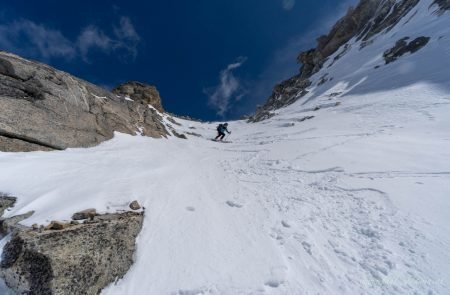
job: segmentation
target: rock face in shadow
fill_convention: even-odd
[[[62,150],[71,147],[90,147],[112,138],[114,131],[135,135],[137,132],[145,136],[158,137],[166,136],[167,132],[156,111],[144,104],[125,100],[99,87],[43,64],[27,60],[15,55],[0,51],[0,151]]]
[[[103,288],[117,279],[123,277],[133,263],[133,254],[135,250],[135,240],[142,227],[143,213],[126,212],[121,214],[109,214],[97,216],[93,219],[80,224],[62,226],[60,230],[41,229],[23,229],[15,230],[10,241],[4,247],[0,269],[0,273],[9,287],[21,294],[99,294]]]
[[[304,52],[300,53],[297,60],[302,66],[299,74],[275,86],[272,94],[264,105],[257,110],[254,116],[249,119],[250,122],[257,122],[266,119],[271,116],[271,112],[277,109],[288,105],[294,102],[308,93],[306,90],[311,84],[309,78],[323,68],[324,64],[332,54],[336,53],[340,48],[354,37],[361,41],[363,47],[368,45],[376,35],[384,32],[388,32],[405,16],[416,6],[419,0],[361,0],[355,8],[350,8],[345,16],[338,21],[327,35],[322,36],[317,39],[317,47]],[[337,55],[335,59],[340,59],[348,50],[348,48],[344,48],[341,53]]]
[[[132,81],[120,85],[114,88],[112,92],[117,95],[127,97],[131,99],[136,102],[146,105],[150,104],[160,112],[164,112],[164,109],[163,109],[160,95],[156,87],[152,86],[143,83]]]

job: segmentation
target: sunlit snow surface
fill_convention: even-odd
[[[325,72],[334,79],[317,88],[311,88],[310,93],[269,120],[260,123],[230,122],[230,143],[217,143],[210,140],[215,134],[216,123],[206,124],[178,120],[183,126],[175,126],[179,132],[195,132],[203,137],[157,139],[119,134],[112,140],[90,149],[71,149],[59,152],[0,153],[0,190],[18,197],[18,203],[6,216],[36,211],[24,224],[45,223],[55,219],[69,220],[74,211],[94,207],[101,212],[112,212],[126,208],[129,202],[136,199],[146,208],[144,226],[137,240],[136,261],[125,277],[107,288],[102,294],[411,294],[447,294],[450,289],[450,26],[449,16],[436,17],[429,8],[430,1],[421,1],[413,21],[401,24],[388,34],[377,37],[374,43],[360,51],[358,43],[351,42],[351,50],[328,69],[330,60],[315,77],[316,82]],[[429,44],[420,51],[385,66],[381,53],[405,35],[413,38],[424,35],[432,37]],[[315,118],[302,121],[307,115]]]

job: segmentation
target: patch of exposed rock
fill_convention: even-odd
[[[167,119],[167,120],[173,124],[177,125],[178,126],[183,126],[172,117],[168,116]]]
[[[450,10],[450,0],[435,0],[433,3],[433,5],[438,5],[440,10],[439,9],[439,13],[443,13],[447,10]]]
[[[268,119],[275,115],[273,111],[282,107],[290,104],[294,102],[299,98],[307,94],[309,92],[306,90],[311,84],[310,80],[300,77],[303,75],[299,74],[275,86],[271,95],[263,106],[259,106],[254,116],[252,116],[247,120],[250,122],[257,122]]]
[[[4,211],[11,207],[13,207],[16,202],[16,198],[4,193],[1,193],[0,191],[0,217],[2,217],[4,213]]]
[[[174,129],[171,129],[172,134],[178,138],[183,139],[187,139],[187,136],[185,134],[179,133]]]
[[[89,219],[93,219],[97,214],[97,213],[96,209],[92,208],[88,209],[86,209],[79,212],[74,213],[72,216],[72,220],[76,220],[76,221],[80,220]]]
[[[199,134],[194,132],[186,132],[187,135],[189,135],[197,137],[201,137],[203,136]]]
[[[134,81],[130,81],[120,85],[116,87],[112,90],[113,93],[120,96],[126,97],[136,102],[146,105],[150,104],[160,112],[164,112],[164,109],[163,109],[160,95],[156,87],[142,83]]]
[[[99,294],[103,288],[117,279],[123,277],[133,263],[133,254],[135,250],[135,240],[142,227],[143,213],[125,212],[127,213],[99,215],[92,220],[88,220],[81,224],[69,224],[61,222],[52,222],[52,226],[38,228],[38,227],[15,230],[10,241],[4,247],[2,259],[0,266],[0,273],[9,287],[22,294]]]
[[[34,211],[32,211],[26,212],[28,213],[13,216],[8,218],[1,218],[0,221],[0,231],[1,235],[0,236],[2,237],[11,232],[17,229],[25,229],[26,227],[18,223],[28,218],[34,214]]]
[[[26,228],[18,223],[28,218],[35,213],[34,211],[26,212],[28,213],[13,216],[8,218],[4,218],[3,215],[6,210],[14,206],[17,200],[16,198],[6,194],[0,192],[0,240],[13,230],[21,228]]]
[[[133,135],[137,133],[147,136],[156,137],[162,137],[168,134],[159,116],[155,110],[139,102],[129,101],[122,99],[116,95],[99,87],[43,64],[25,59],[7,52],[0,52],[0,151],[60,150],[71,147],[90,147],[112,138],[115,131]]]
[[[410,38],[408,37],[403,38],[397,41],[394,47],[385,51],[383,55],[386,64],[396,61],[398,58],[407,53],[414,53],[421,49],[430,41],[430,37],[425,37],[421,36],[409,42],[407,40]]]
[[[171,123],[171,124],[168,124],[167,125],[168,128],[173,136],[174,136],[181,139],[187,139],[187,136],[184,134],[180,133],[171,125],[172,124],[179,126],[181,126],[181,124],[177,122],[174,118],[170,117],[165,118]]]
[[[250,122],[257,122],[269,118],[273,115],[273,111],[281,107],[287,106],[307,94],[307,89],[311,84],[310,80],[311,76],[321,70],[324,64],[330,56],[337,52],[342,46],[355,37],[362,42],[362,46],[367,46],[375,38],[377,34],[390,31],[394,26],[416,6],[419,0],[361,0],[355,8],[350,8],[345,16],[338,21],[327,35],[322,36],[317,39],[317,47],[301,53],[296,60],[302,64],[299,74],[275,86],[272,94],[264,105],[258,108],[254,116],[249,119]],[[349,48],[343,48],[342,52],[336,55],[334,62],[341,57],[346,54]]]

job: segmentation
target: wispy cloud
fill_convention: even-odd
[[[137,47],[141,39],[131,21],[130,18],[122,16],[120,19],[120,25],[114,27],[114,33],[116,37],[119,41],[116,45],[117,48],[121,48],[127,50],[130,55],[134,58],[137,56]]]
[[[111,44],[113,40],[109,37],[97,27],[92,25],[85,28],[80,34],[77,40],[76,45],[82,58],[88,63],[88,56],[89,52],[93,49],[97,49],[109,53],[112,49]]]
[[[44,26],[28,20],[18,20],[10,23],[0,25],[0,47],[3,49],[9,50],[19,54],[37,56],[47,59],[54,57],[60,57],[68,59],[72,59],[76,54],[76,50],[71,41],[66,38],[60,31],[48,28]]]
[[[121,40],[123,40],[133,42],[137,42],[140,40],[140,36],[137,33],[129,17],[122,16],[120,19],[120,26],[115,26],[114,28],[114,32],[117,37]]]
[[[78,38],[76,44],[77,48],[78,48],[82,58],[87,62],[89,62],[88,56],[90,51],[95,50],[99,50],[110,55],[111,52],[120,52],[128,58],[135,59],[138,53],[137,48],[140,41],[140,37],[137,33],[130,19],[122,16],[120,19],[119,26],[113,26],[113,35],[109,36],[96,26],[90,25],[83,29]]]
[[[296,3],[296,0],[282,0],[282,5],[283,9],[289,11],[293,9]]]
[[[78,57],[82,58],[85,62],[89,62],[89,54],[94,51],[101,52],[106,54],[117,53],[120,58],[123,55],[134,60],[137,56],[140,37],[137,33],[131,21],[128,17],[122,16],[117,25],[112,26],[112,34],[108,35],[101,29],[94,25],[89,25],[82,29],[78,36],[75,40],[70,40],[59,30],[45,26],[26,19],[22,19],[0,25],[0,48],[6,50],[22,55],[48,60],[55,58],[62,58],[68,60]]]
[[[245,89],[242,88],[241,81],[234,75],[233,71],[237,69],[243,65],[247,59],[246,57],[239,57],[236,61],[228,65],[225,69],[220,72],[220,84],[212,88],[204,89],[204,93],[209,96],[209,104],[216,110],[218,115],[223,117],[231,107],[233,101],[237,101],[241,99],[245,93]]]

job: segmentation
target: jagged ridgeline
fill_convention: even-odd
[[[159,94],[154,87],[140,83],[134,82],[126,83],[114,89],[114,93],[43,64],[27,60],[12,54],[0,51],[0,151],[62,150],[71,147],[90,147],[112,138],[115,131],[133,135],[137,133],[152,137],[163,137],[168,134],[156,110],[147,106],[152,103],[157,110],[163,111]]]
[[[298,63],[302,64],[299,73],[275,86],[271,95],[263,106],[259,107],[256,112],[248,121],[257,122],[269,118],[274,115],[273,111],[293,103],[308,94],[308,89],[313,83],[311,78],[321,70],[326,62],[334,55],[329,67],[347,53],[350,48],[348,42],[354,38],[360,43],[360,50],[371,45],[377,35],[389,33],[401,21],[419,4],[420,0],[361,0],[357,6],[348,10],[347,14],[336,23],[328,34],[317,38],[317,47],[301,53],[297,59]],[[424,46],[430,40],[426,36],[411,40],[407,37],[400,39],[390,51],[383,53],[387,64],[399,56],[408,52],[412,53]],[[450,0],[435,0],[429,8],[439,15],[450,9]],[[319,86],[328,80],[325,75],[316,82]]]

